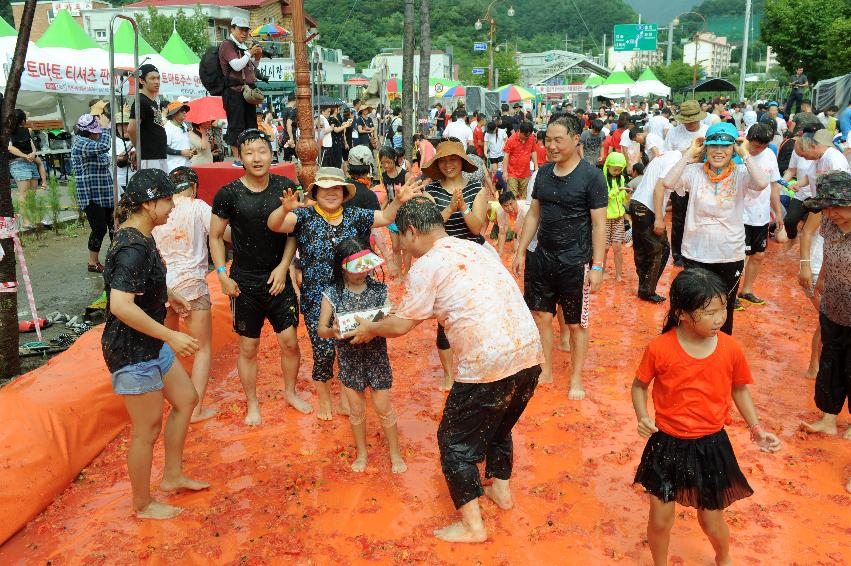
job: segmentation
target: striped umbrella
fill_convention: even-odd
[[[271,38],[286,37],[290,35],[290,32],[284,28],[274,23],[266,23],[259,26],[250,32],[251,37],[264,37]]]
[[[449,88],[443,95],[444,98],[461,97],[466,96],[466,88],[462,85],[458,85]]]
[[[518,102],[524,100],[535,99],[537,95],[532,91],[523,87],[512,84],[508,84],[498,89],[500,101],[508,103]]]

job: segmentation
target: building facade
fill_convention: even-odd
[[[710,32],[702,32],[696,34],[694,38],[683,46],[683,62],[689,65],[695,65],[695,63],[706,71],[707,75],[711,77],[718,77],[731,67],[732,46],[724,36],[719,37]]]
[[[367,76],[372,76],[375,72],[386,64],[388,69],[387,77],[402,77],[403,61],[402,49],[385,49],[372,59],[368,67],[364,72]],[[429,76],[432,77],[448,79],[456,79],[453,75],[453,66],[452,55],[443,51],[432,51],[430,58],[430,67]],[[414,76],[418,78],[420,58],[419,53],[414,54]]]
[[[617,68],[630,69],[642,69],[655,66],[663,65],[665,60],[664,54],[662,49],[658,49],[654,51],[616,51],[613,47],[609,47],[607,59],[606,63],[608,68],[613,69]]]
[[[65,2],[38,1],[30,32],[30,41],[37,41],[52,22],[56,13],[63,9],[67,10],[76,21],[82,26],[84,22],[83,14],[94,10],[111,9],[111,5],[107,2],[93,1]],[[18,29],[25,2],[11,2],[13,20],[12,25]]]
[[[553,86],[564,85],[576,82],[583,82],[589,74],[600,74],[607,77],[608,72],[601,64],[601,58],[562,50],[550,50],[545,52],[533,53],[522,53],[515,55],[520,71],[520,82],[527,85],[538,86]]]

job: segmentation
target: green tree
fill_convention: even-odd
[[[197,55],[201,56],[210,45],[210,40],[208,30],[208,17],[202,10],[200,6],[196,6],[193,12],[188,14],[181,8],[174,17],[160,14],[154,6],[149,6],[147,15],[141,14],[137,18],[141,34],[155,50],[159,51],[163,48],[175,29],[180,36]]]
[[[846,0],[766,0],[765,15],[761,25],[761,39],[776,53],[778,61],[789,73],[797,66],[803,65],[812,85],[819,80],[851,72],[851,59],[849,49],[848,33],[851,28],[851,4]]]
[[[9,0],[0,0],[0,16],[7,21],[10,25],[15,26],[11,4]]]
[[[512,49],[503,49],[494,52],[494,80],[499,82],[494,87],[518,82],[520,78],[520,69],[516,59],[516,52]],[[483,75],[472,75],[472,67],[469,72],[461,75],[461,80],[466,84],[476,85],[486,87],[488,80],[487,74]],[[478,65],[486,69],[488,65],[487,55],[484,55],[484,64]]]
[[[673,60],[671,66],[661,66],[653,67],[652,70],[659,80],[669,87],[675,92],[692,85],[694,73],[694,66],[686,64],[681,61]],[[698,79],[701,75],[701,68],[697,68],[697,73]]]

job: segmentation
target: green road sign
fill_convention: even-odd
[[[655,51],[657,47],[658,24],[620,24],[614,26],[614,41],[613,43],[615,51]]]

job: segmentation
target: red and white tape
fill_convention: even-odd
[[[0,217],[0,240],[12,238],[14,248],[20,267],[26,293],[38,340],[42,341],[41,330],[37,313],[34,295],[30,278],[21,243],[18,237],[18,232],[15,217]],[[13,282],[4,282],[0,284],[0,292],[17,292],[17,283]]]

